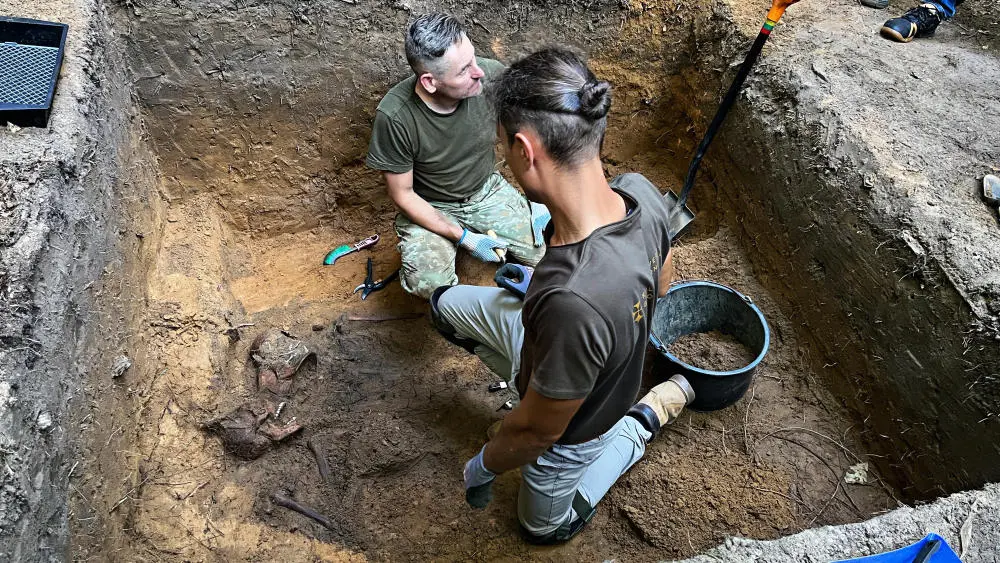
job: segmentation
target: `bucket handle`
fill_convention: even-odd
[[[754,305],[752,298],[747,295],[719,282],[707,279],[698,278],[675,280],[670,283],[668,287],[672,288],[673,287],[681,284],[693,282],[704,282],[722,286],[732,291],[744,299],[749,305]]]
[[[666,353],[667,349],[656,335],[651,331],[649,333],[649,338],[652,342],[655,348],[662,353]]]

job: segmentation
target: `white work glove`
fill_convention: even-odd
[[[492,485],[496,477],[494,473],[485,468],[483,461],[484,446],[477,455],[467,462],[464,468],[464,478],[467,503],[474,508],[479,509],[485,508],[493,498]]]
[[[540,247],[544,245],[544,231],[551,219],[550,213],[545,205],[532,202],[529,202],[531,213],[531,219],[534,243],[534,247]]]
[[[465,229],[462,236],[458,241],[458,245],[468,251],[476,258],[481,261],[499,263],[502,259],[497,255],[496,249],[506,249],[508,244],[484,234],[475,233]]]

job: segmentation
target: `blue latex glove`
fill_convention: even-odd
[[[524,300],[533,272],[533,268],[517,264],[512,264],[508,263],[500,267],[495,274],[494,280],[499,287],[506,289],[521,299]]]
[[[458,241],[458,245],[468,251],[477,259],[484,262],[493,262],[497,263],[501,262],[501,258],[496,254],[496,249],[506,249],[508,245],[501,241],[484,234],[475,233],[465,229],[462,236]]]
[[[484,467],[483,459],[484,446],[477,455],[467,462],[464,469],[464,478],[467,503],[474,508],[479,509],[485,508],[493,498],[492,486],[496,475]]]
[[[544,245],[544,231],[551,219],[550,213],[545,205],[532,202],[529,202],[531,213],[531,217],[534,245],[536,247],[540,247]]]

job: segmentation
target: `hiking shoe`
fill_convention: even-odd
[[[907,11],[903,16],[887,20],[881,29],[881,34],[885,37],[900,42],[909,42],[918,37],[929,37],[933,35],[941,21],[935,5],[927,3]]]
[[[672,423],[679,415],[685,406],[695,400],[695,394],[688,381],[681,375],[674,375],[667,381],[655,386],[628,411],[628,415],[636,419],[655,437],[662,426]]]
[[[868,7],[878,9],[883,9],[887,7],[889,3],[889,0],[860,0],[861,4]]]

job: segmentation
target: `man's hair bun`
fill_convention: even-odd
[[[610,109],[611,101],[610,91],[611,87],[609,83],[605,81],[598,81],[594,82],[588,82],[580,89],[579,94],[580,103],[579,114],[593,120],[604,118],[608,113]]]

